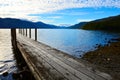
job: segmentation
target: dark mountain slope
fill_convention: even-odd
[[[0,18],[0,28],[59,28],[57,26],[46,24],[42,22],[34,22],[36,23],[32,22],[23,20],[10,18]]]
[[[74,29],[78,29],[83,27],[87,22],[81,22],[79,23],[69,27],[67,28]]]
[[[88,23],[84,25],[82,29],[95,30],[109,30],[116,31],[120,31],[120,15],[116,16],[115,16],[101,19],[89,22]]]

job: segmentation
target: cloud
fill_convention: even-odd
[[[95,19],[77,19],[77,22],[88,22],[93,20]]]
[[[52,18],[52,20],[44,19],[40,19],[41,21],[46,23],[49,24],[47,23],[51,24],[55,22],[54,21]]]
[[[103,11],[97,11],[93,13],[102,14],[106,12]]]
[[[120,0],[1,0],[0,3],[0,17],[8,17],[19,18],[23,18],[32,20],[37,19],[38,16],[34,17],[36,16],[29,16],[29,14],[39,14],[48,13],[54,11],[66,9],[72,8],[76,8],[91,7],[95,8],[98,7],[113,7],[120,8]],[[81,14],[83,14],[82,12]]]
[[[59,19],[63,17],[59,16],[49,16],[51,17],[46,17],[48,18],[55,19]]]
[[[86,12],[78,12],[80,11],[77,12],[69,10],[67,10],[67,12],[63,10],[64,11],[56,12],[52,12],[48,14],[53,14],[66,15],[74,15],[72,16],[77,15],[75,16],[80,15],[85,15],[90,13]]]

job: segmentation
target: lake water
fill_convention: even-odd
[[[110,40],[114,38],[116,38],[120,37],[120,33],[114,33],[102,31],[94,31],[86,30],[68,29],[38,29],[38,41],[53,47],[58,49],[71,55],[78,57],[82,56],[85,52],[91,51],[97,49],[94,47],[98,46],[96,44],[106,45],[108,42]],[[32,39],[34,39],[34,30],[32,30]]]
[[[0,29],[0,80],[2,79],[3,80],[12,80],[12,78],[11,77],[13,72],[17,71],[16,62],[16,60],[15,60],[13,52],[11,43],[10,30],[8,29]],[[2,75],[4,72],[8,72],[10,74],[6,77],[3,77]]]

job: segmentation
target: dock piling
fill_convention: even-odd
[[[35,29],[35,41],[37,41],[37,29]]]
[[[27,27],[26,29],[26,38],[27,36]]]
[[[15,50],[17,49],[17,45],[16,36],[16,29],[14,28],[12,29],[11,30],[11,39],[12,45]]]
[[[31,27],[29,30],[29,38],[31,38]]]

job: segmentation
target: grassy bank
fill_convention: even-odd
[[[120,80],[120,39],[118,39],[118,42],[115,42],[111,43],[108,45],[101,47],[100,46],[97,50],[86,53],[83,57],[84,60],[86,60],[91,63],[95,65],[97,69],[103,72],[105,72],[109,74],[113,77],[113,80]]]

